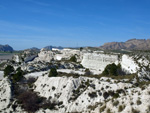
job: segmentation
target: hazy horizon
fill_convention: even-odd
[[[93,0],[95,1],[89,0],[43,0],[1,0],[0,3],[0,44],[4,45],[8,44],[16,50],[20,50],[29,48],[34,47],[41,48],[49,45],[58,46],[69,47],[73,47],[88,46],[97,47],[105,43],[114,41],[123,42],[133,38],[140,39],[150,39],[150,14],[149,16],[150,6],[149,8],[150,1],[148,0],[137,1],[133,0]]]

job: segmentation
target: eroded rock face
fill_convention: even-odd
[[[0,110],[5,109],[6,109],[9,104],[10,104],[11,94],[10,83],[9,83],[7,78],[3,78],[1,82],[0,80]]]
[[[35,89],[34,91],[39,92],[40,95],[49,99],[56,102],[58,101],[62,101],[63,103],[63,107],[58,109],[57,113],[58,112],[64,113],[67,112],[85,112],[88,108],[88,106],[93,105],[94,105],[99,102],[103,102],[107,99],[113,98],[107,93],[110,91],[115,91],[119,89],[124,89],[125,87],[129,87],[133,86],[131,84],[123,83],[115,83],[114,80],[109,80],[111,82],[111,86],[109,82],[108,81],[107,83],[108,79],[104,77],[100,79],[84,77],[75,78],[71,77],[49,77],[46,75],[44,76],[40,76],[35,83],[36,88]],[[53,111],[47,111],[47,113],[50,112],[55,112]]]
[[[41,61],[50,62],[54,57],[55,53],[54,55],[54,52],[50,51],[47,51],[43,49],[41,49],[40,53],[39,53],[37,58],[34,60]]]
[[[81,63],[84,67],[91,69],[99,70],[103,71],[105,67],[109,64],[117,62],[116,63],[118,62],[118,55],[103,54],[91,53],[87,53],[83,55],[83,59]]]
[[[123,55],[120,62],[121,66],[123,70],[130,74],[135,73],[139,70],[139,66],[138,65],[133,58],[127,55]]]
[[[117,80],[112,79],[104,77],[100,78],[100,79],[84,77],[75,78],[71,77],[47,77],[47,75],[38,78],[35,84],[36,88],[35,89],[36,92],[39,92],[40,95],[52,100],[53,101],[57,102],[58,100],[63,102],[62,107],[58,107],[58,109],[56,110],[45,110],[46,113],[52,112],[53,113],[80,112],[86,113],[89,112],[97,113],[99,112],[106,113],[108,108],[109,109],[114,112],[118,112],[119,108],[119,106],[123,106],[122,113],[131,112],[132,112],[133,108],[141,112],[145,113],[148,109],[149,104],[148,102],[150,99],[149,93],[150,85],[144,88],[146,89],[142,89],[139,87],[134,88],[136,87],[133,85],[134,84],[123,82],[125,80],[122,80],[122,82],[117,82]],[[102,112],[101,108],[106,105],[106,107]],[[116,106],[116,101],[118,101],[118,103]],[[43,110],[37,112],[39,112],[39,113]]]
[[[39,53],[37,58],[34,60],[38,61],[42,61],[49,62],[53,59],[56,60],[63,60],[61,59],[69,60],[72,56],[76,55],[77,60],[79,63],[82,59],[83,53],[78,50],[69,49],[57,50],[51,51],[43,49],[41,49],[40,53]]]

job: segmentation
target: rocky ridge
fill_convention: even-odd
[[[14,51],[12,47],[8,45],[0,45],[0,51],[9,52],[10,52]]]
[[[130,50],[149,50],[150,48],[150,39],[145,40],[147,39],[131,39],[125,42],[115,42],[105,43],[104,45],[100,46],[101,49],[108,50],[119,50],[123,49]]]

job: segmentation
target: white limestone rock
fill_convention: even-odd
[[[122,89],[131,87],[133,85],[126,83],[115,83],[115,81],[111,79],[109,79],[110,82],[106,82],[108,81],[108,78],[103,77],[100,79],[84,77],[75,78],[71,77],[49,77],[46,75],[44,76],[40,76],[35,83],[35,90],[33,91],[39,92],[40,95],[45,97],[48,99],[51,97],[52,100],[58,101],[58,100],[63,102],[64,107],[58,109],[58,111],[53,110],[55,111],[46,110],[47,113],[50,112],[59,112],[63,113],[70,112],[86,112],[88,108],[88,106],[93,105],[94,105],[97,103],[101,102],[103,103],[105,99],[103,96],[103,93],[108,91],[110,90],[115,91],[119,89]],[[91,93],[94,92],[96,93],[96,96],[92,97],[89,96],[90,92]],[[74,99],[70,99],[73,98],[76,93],[77,93],[77,97]],[[82,89],[82,85],[85,85],[84,89],[83,87]],[[109,96],[108,99],[113,97]],[[75,90],[74,94],[73,91],[73,90]],[[59,95],[58,97],[55,95]],[[103,87],[103,91],[102,89]]]
[[[8,104],[9,105],[11,97],[11,93],[10,84],[7,78],[8,77],[4,78],[0,81],[0,110],[5,109],[7,109]]]
[[[93,69],[103,71],[105,67],[109,64],[114,63],[118,61],[118,55],[104,54],[90,53],[86,53],[83,55],[83,59],[81,63],[85,68]]]
[[[35,61],[41,61],[50,62],[54,57],[54,52],[50,51],[47,51],[43,49],[41,49],[40,54],[39,52],[37,59],[36,57]]]
[[[139,67],[137,63],[135,62],[133,58],[127,55],[123,55],[120,63],[123,70],[124,70],[128,73],[132,73],[130,74],[135,73],[139,70]]]

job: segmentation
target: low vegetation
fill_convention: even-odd
[[[56,77],[58,74],[56,68],[51,68],[49,75],[49,77]]]
[[[84,75],[88,76],[89,75],[93,75],[93,74],[89,69],[85,69],[85,74]]]
[[[4,77],[6,77],[6,76],[10,78],[13,82],[17,82],[21,80],[23,77],[24,72],[22,71],[20,67],[15,70],[13,66],[9,65],[7,65],[7,66],[4,70]]]
[[[9,75],[13,72],[14,72],[14,70],[13,66],[9,65],[7,65],[7,66],[4,70],[4,77],[8,76]]]
[[[117,65],[113,63],[108,65],[107,65],[102,73],[102,75],[107,75],[108,76],[112,75],[115,76],[121,75],[125,75],[125,72],[122,71],[121,66],[120,64]]]
[[[72,62],[77,62],[77,59],[75,55],[71,57],[70,60]]]
[[[118,108],[118,112],[122,112],[125,108],[125,106],[124,105],[120,105]]]

